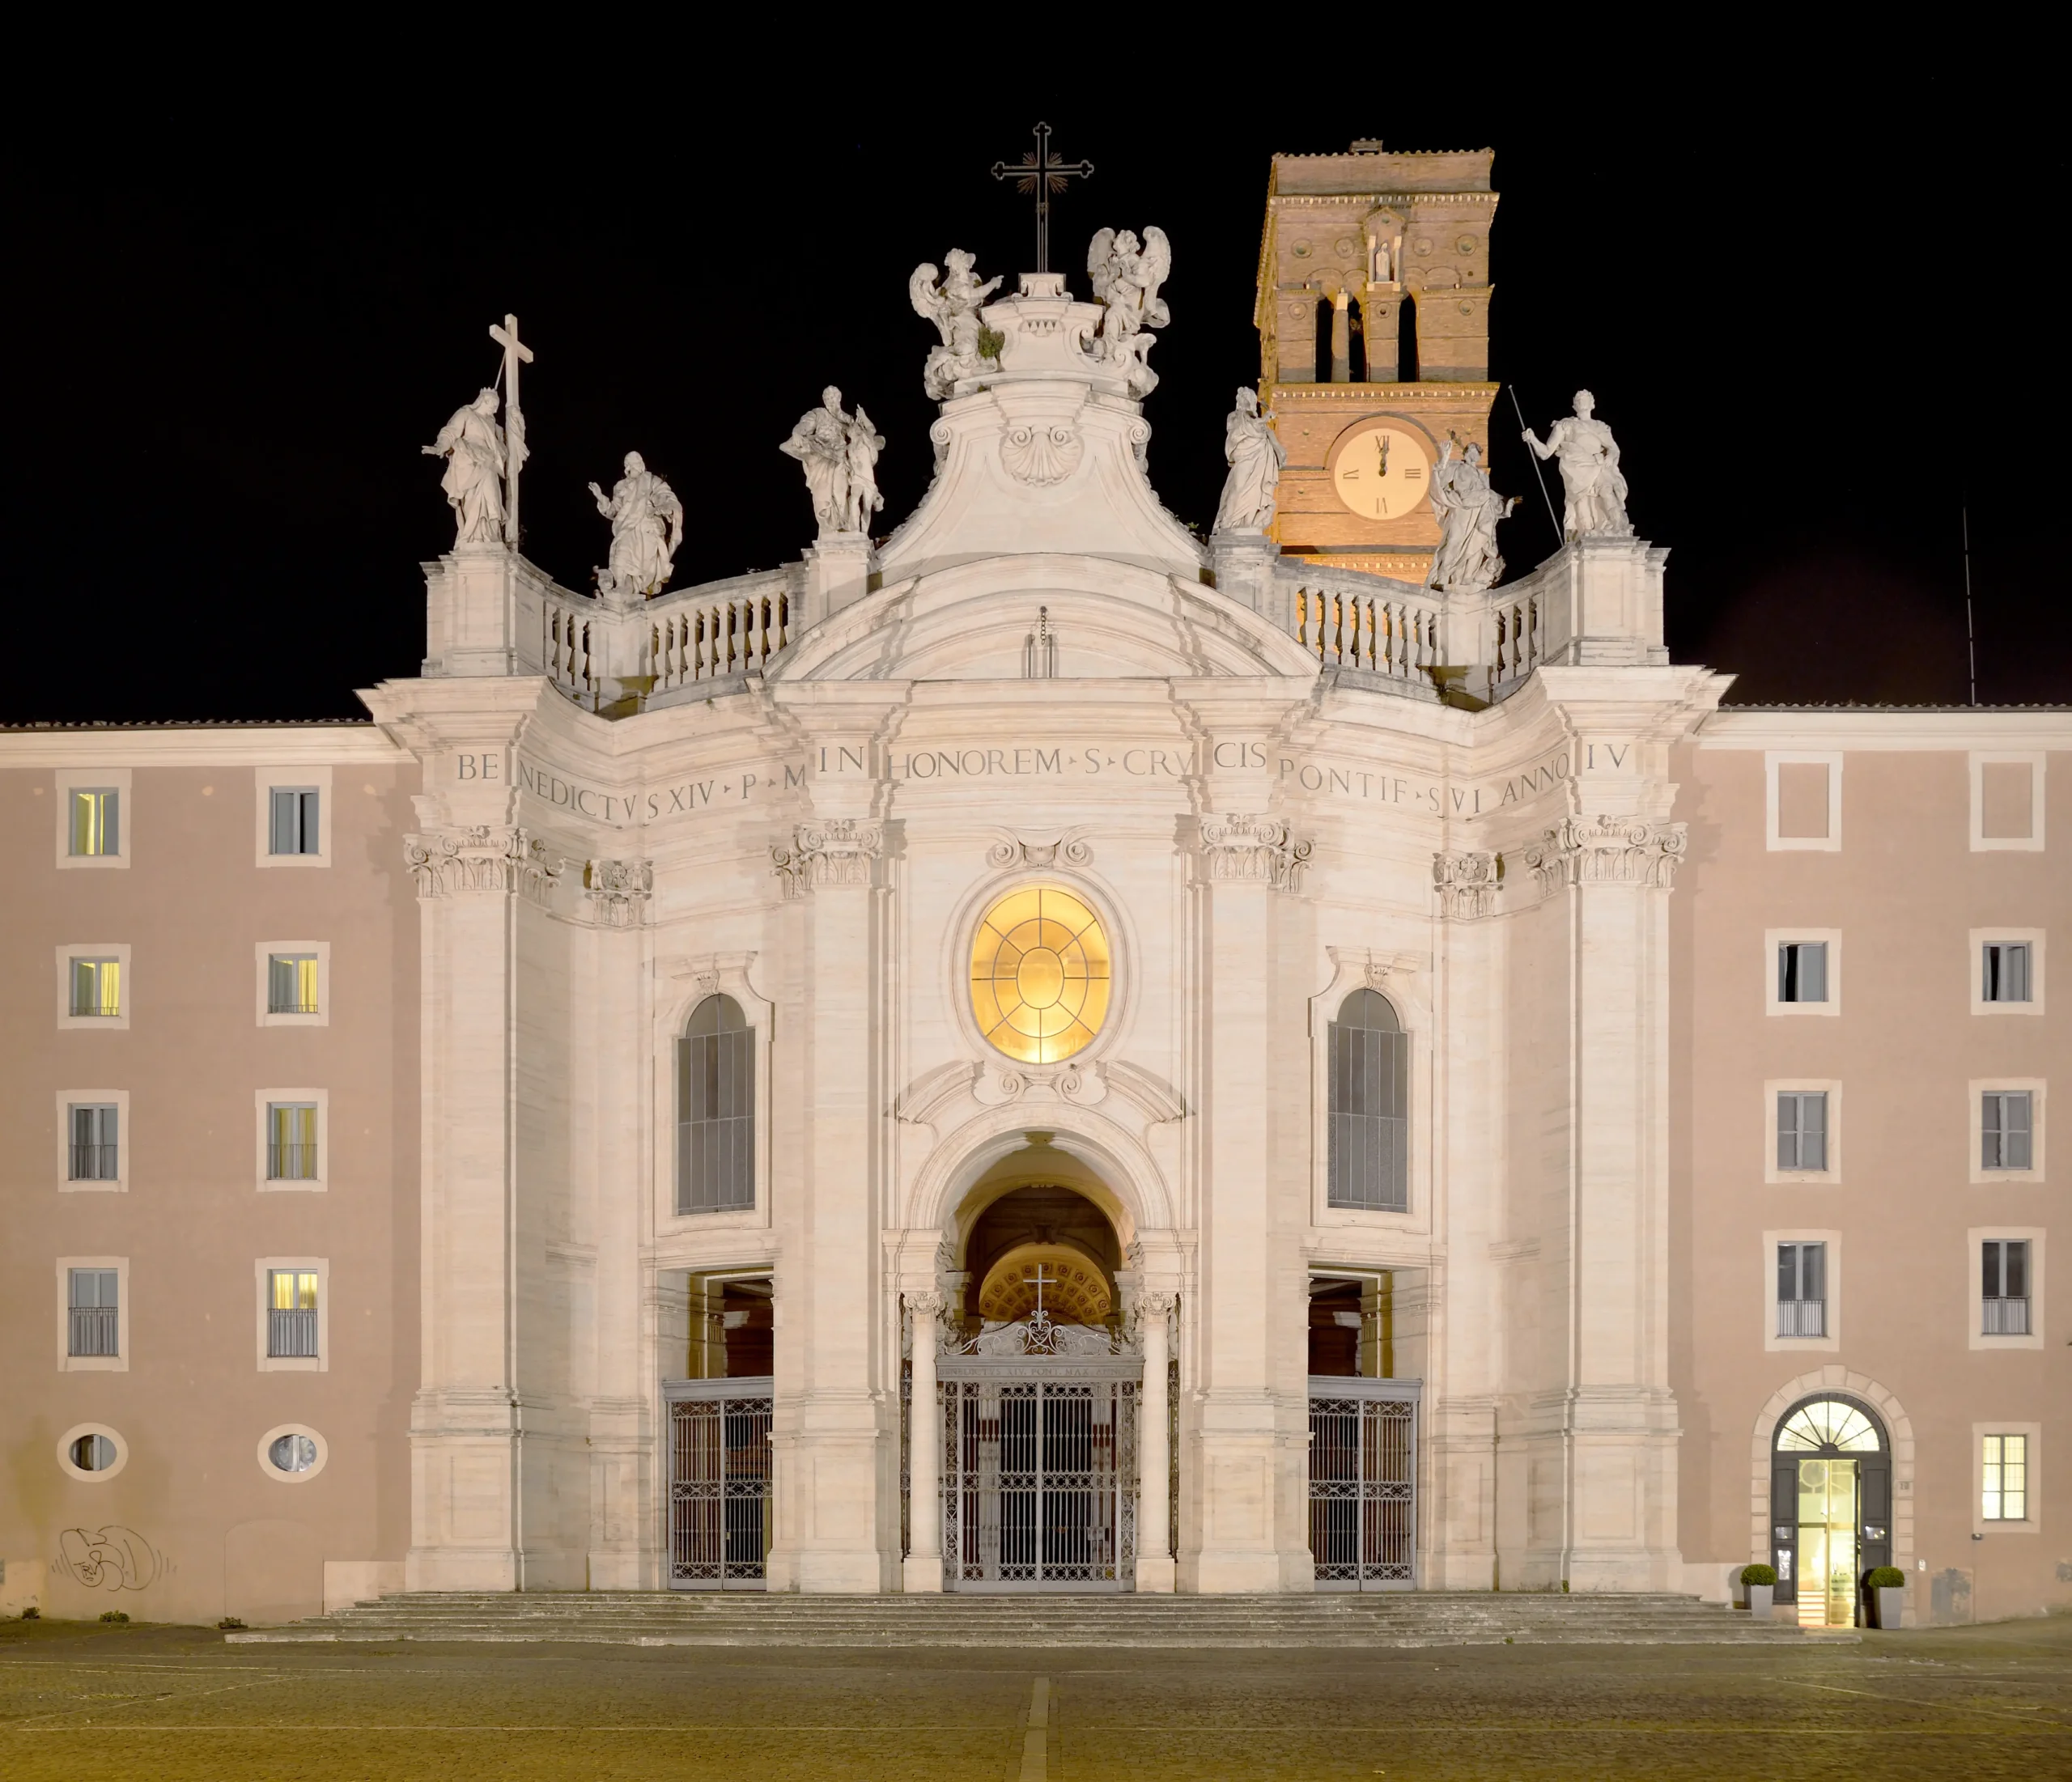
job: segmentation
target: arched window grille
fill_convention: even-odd
[[[1348,996],[1328,1030],[1329,1205],[1365,1210],[1408,1211],[1408,1038],[1390,1002],[1374,991],[1361,989]]]
[[[737,1002],[724,995],[707,996],[694,1009],[685,1037],[677,1042],[677,1211],[681,1214],[751,1207],[754,1203],[754,1037]]]

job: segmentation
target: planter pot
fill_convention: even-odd
[[[1774,1585],[1750,1584],[1743,1586],[1747,1599],[1747,1606],[1752,1618],[1759,1619],[1771,1619]]]
[[[1903,1626],[1905,1593],[1904,1587],[1879,1588],[1870,1593],[1875,1597],[1878,1626],[1882,1629],[1896,1631]]]

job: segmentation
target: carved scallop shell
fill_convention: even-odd
[[[1070,426],[1024,425],[1007,429],[1000,446],[1001,461],[1010,474],[1021,482],[1038,487],[1051,486],[1068,478],[1077,467],[1084,452],[1084,441]]]

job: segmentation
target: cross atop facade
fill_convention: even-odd
[[[1037,244],[1036,271],[1047,271],[1049,205],[1051,193],[1064,192],[1068,178],[1091,176],[1095,170],[1090,161],[1065,163],[1051,159],[1050,149],[1051,126],[1041,121],[1033,129],[1037,146],[1034,152],[1025,153],[1018,166],[996,161],[991,171],[995,180],[1014,180],[1018,191],[1036,196]]]
[[[1034,1275],[1023,1276],[1024,1284],[1033,1284],[1037,1289],[1036,1315],[1040,1317],[1043,1314],[1042,1289],[1047,1285],[1061,1284],[1062,1277],[1052,1276],[1046,1277],[1043,1265],[1039,1262]]]
[[[519,542],[519,473],[526,454],[523,415],[520,403],[520,363],[533,360],[533,352],[520,341],[516,316],[507,312],[502,325],[490,325],[488,333],[504,349],[502,375],[504,395],[506,443],[506,494],[504,524],[506,542],[515,549]]]

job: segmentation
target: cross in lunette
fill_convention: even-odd
[[[1048,229],[1051,194],[1064,192],[1068,179],[1091,177],[1095,170],[1089,160],[1066,163],[1052,159],[1050,147],[1051,126],[1041,121],[1033,129],[1037,146],[1034,152],[1025,153],[1017,166],[996,161],[991,171],[996,180],[1013,179],[1019,191],[1036,196],[1037,248],[1036,271],[1047,271]]]
[[[1034,1275],[1023,1276],[1024,1284],[1032,1284],[1037,1288],[1035,1313],[1040,1317],[1043,1314],[1042,1289],[1047,1285],[1062,1284],[1062,1278],[1055,1276],[1045,1277],[1044,1265],[1039,1262]]]

